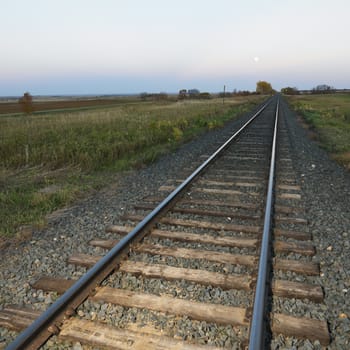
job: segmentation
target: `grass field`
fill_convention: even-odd
[[[0,236],[5,237],[21,236],[21,228],[30,225],[45,225],[45,215],[68,204],[73,202],[83,194],[102,187],[115,180],[119,171],[142,166],[155,160],[160,155],[170,151],[182,143],[207,130],[223,126],[225,122],[237,117],[261,101],[261,97],[254,96],[227,99],[223,105],[221,98],[203,101],[183,101],[141,102],[136,104],[120,103],[113,107],[94,109],[81,111],[14,116],[0,116],[0,184],[1,188],[0,201]]]
[[[332,94],[328,95],[304,95],[288,97],[288,100],[293,107],[304,119],[322,147],[326,149],[330,153],[333,158],[350,170],[350,94]]]

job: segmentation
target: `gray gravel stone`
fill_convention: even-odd
[[[325,301],[320,310],[315,306],[310,313],[315,317],[321,316],[328,321],[331,334],[332,341],[328,349],[350,349],[350,335],[345,325],[349,323],[350,311],[350,299],[347,291],[350,286],[350,256],[349,239],[347,234],[350,228],[350,173],[330,159],[328,155],[314,142],[309,140],[307,133],[296,121],[296,115],[291,112],[285,114],[292,147],[292,155],[294,168],[302,181],[302,190],[310,232],[312,232],[317,251],[317,255],[314,260],[320,261],[321,273],[318,283],[323,286],[325,293]],[[272,344],[272,349],[290,349],[292,345],[297,349],[322,349],[318,343],[300,342],[295,341],[295,345],[286,341],[285,346],[280,336],[278,341]]]

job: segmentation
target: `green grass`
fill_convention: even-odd
[[[240,113],[242,107],[227,103],[223,105],[217,101],[208,102],[192,102],[160,104],[126,105],[109,109],[51,115],[33,115],[18,117],[0,117],[0,140],[1,144],[0,153],[0,166],[6,168],[13,168],[43,165],[52,169],[68,165],[79,165],[84,170],[96,170],[113,164],[116,160],[133,155],[154,145],[169,145],[190,137],[199,130],[213,128],[221,125],[234,114]]]
[[[320,145],[324,148],[338,161],[346,167],[350,169],[350,94],[333,94],[329,95],[305,95],[289,97],[288,99],[293,107],[303,118],[312,130],[317,134]]]
[[[161,155],[170,151],[199,134],[211,129],[223,126],[226,121],[233,119],[252,108],[260,99],[253,97],[228,100],[223,104],[221,98],[207,101],[195,101],[125,104],[103,109],[94,109],[82,111],[24,116],[0,116],[0,237],[13,237],[20,234],[20,228],[25,225],[44,225],[46,215],[73,202],[82,195],[101,188],[107,184],[116,180],[120,171],[141,167],[156,160]]]

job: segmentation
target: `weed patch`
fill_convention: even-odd
[[[317,139],[321,146],[327,150],[337,160],[347,167],[349,167],[350,163],[347,156],[350,151],[350,94],[333,95],[311,96],[298,96],[288,97],[288,100],[292,106],[303,118],[312,130],[318,136]]]

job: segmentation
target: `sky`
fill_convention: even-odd
[[[33,95],[98,94],[115,94],[149,92],[177,92],[181,89],[197,88],[201,91],[220,92],[226,85],[226,91],[241,90],[255,90],[257,81],[266,80],[277,90],[287,86],[309,89],[321,84],[327,84],[339,88],[350,88],[350,27],[349,23],[350,0],[171,0],[0,0],[0,96],[16,96],[28,91]]]

